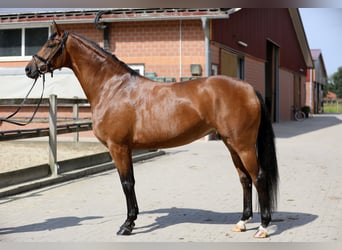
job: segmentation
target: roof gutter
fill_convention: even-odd
[[[204,18],[213,19],[229,18],[229,15],[239,10],[240,9],[224,9],[220,8],[212,9],[208,8],[209,9],[137,9],[133,9],[120,11],[116,9],[107,9],[106,12],[114,11],[110,14],[104,14],[101,18],[101,22],[114,22],[137,21],[148,21],[171,20],[191,20]],[[88,11],[87,13],[82,12],[78,13],[63,12],[59,11],[46,13],[45,17],[42,13],[36,16],[28,15],[26,18],[24,13],[20,18],[20,14],[17,14],[17,18],[12,17],[7,19],[0,20],[0,26],[31,25],[37,25],[41,24],[43,25],[50,24],[53,19],[60,24],[93,23],[98,11],[105,11],[102,9],[97,9],[92,12]]]

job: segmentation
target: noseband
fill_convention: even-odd
[[[51,64],[51,63],[55,58],[60,51],[61,50],[63,56],[64,52],[65,44],[69,34],[68,32],[64,32],[64,37],[63,35],[62,39],[52,39],[55,40],[61,41],[60,42],[57,48],[54,52],[50,57],[46,59],[38,55],[37,54],[33,55],[33,60],[34,58],[35,65],[39,73],[39,75],[43,75],[48,72],[51,72],[51,76],[53,75],[53,71],[54,69]],[[44,71],[41,70],[41,67],[38,66],[37,59],[44,63],[45,67],[46,65],[46,70]]]

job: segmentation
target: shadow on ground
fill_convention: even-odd
[[[135,234],[147,233],[178,224],[186,223],[205,224],[234,224],[238,222],[241,216],[241,213],[221,213],[212,211],[197,209],[172,207],[172,208],[159,209],[155,210],[141,212],[140,214],[166,214],[156,218],[154,223],[136,228],[139,232]],[[270,233],[270,236],[274,235],[278,235],[287,230],[294,228],[303,226],[313,221],[319,217],[316,215],[304,213],[278,212],[273,213],[273,219],[271,225],[277,229]],[[260,215],[256,213],[250,223],[257,223],[259,226],[260,220]],[[247,226],[248,230],[254,230],[258,227],[248,228],[248,223]]]
[[[173,208],[167,208],[141,212],[140,215],[150,215],[165,214],[156,218],[155,222],[144,226],[137,226],[133,232],[133,234],[137,234],[148,233],[175,225],[185,223],[206,224],[210,225],[229,224],[235,224],[239,219],[242,213],[223,213],[198,209],[171,207]],[[83,221],[103,219],[103,216],[97,216],[77,217],[72,216],[68,217],[51,218],[44,221],[20,226],[16,227],[0,228],[0,235],[5,235],[19,233],[50,231],[58,229],[78,226],[82,226]],[[270,236],[280,234],[285,231],[294,228],[303,226],[313,221],[318,217],[317,215],[302,213],[278,212],[273,214],[272,227],[276,226],[276,230],[271,230],[275,232],[270,232]],[[255,218],[249,223],[257,223],[259,226],[259,214],[255,214]],[[247,226],[247,230],[255,230],[256,227],[251,228]]]
[[[81,222],[88,220],[100,219],[104,217],[97,216],[77,217],[72,216],[70,217],[66,217],[54,218],[48,219],[42,222],[15,227],[4,228],[0,228],[0,235],[12,234],[16,233],[35,232],[44,231],[48,231],[57,229],[70,227],[81,226]]]
[[[301,122],[295,121],[282,122],[273,124],[275,134],[277,138],[289,138],[303,134],[315,131],[333,126],[340,125],[342,122],[342,114],[323,114],[321,115],[316,115]]]

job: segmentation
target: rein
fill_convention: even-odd
[[[43,97],[45,86],[45,76],[43,73],[43,87],[41,95],[37,105],[31,117],[28,121],[23,123],[12,120],[11,118],[15,116],[23,107],[24,106],[27,99],[36,84],[38,78],[36,78],[34,82],[29,91],[23,100],[18,108],[11,114],[5,118],[0,118],[1,123],[2,122],[5,122],[20,126],[25,126],[32,122],[41,104]]]

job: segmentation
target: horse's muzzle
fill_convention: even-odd
[[[39,76],[39,72],[37,68],[37,66],[36,68],[33,64],[29,63],[25,68],[25,72],[27,77],[34,79],[37,79]]]

